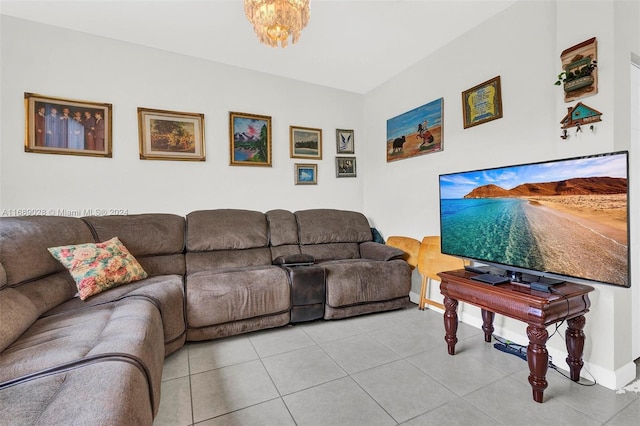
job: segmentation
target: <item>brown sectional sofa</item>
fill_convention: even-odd
[[[178,349],[186,342],[211,339],[290,324],[292,307],[291,272],[308,266],[281,267],[280,262],[315,259],[314,269],[321,271],[326,291],[323,318],[334,319],[408,306],[411,270],[398,249],[373,242],[367,218],[356,212],[322,209],[293,212],[278,210],[267,212],[223,209],[196,211],[184,217],[166,214],[72,218],[68,217],[12,217],[0,219],[0,424],[137,424],[152,424],[159,405],[163,358]],[[76,286],[68,271],[46,251],[48,247],[106,241],[116,235],[146,270],[149,278],[110,289],[83,301],[78,298]]]

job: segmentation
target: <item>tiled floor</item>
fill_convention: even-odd
[[[430,310],[420,311],[413,305],[410,309],[334,321],[321,321],[269,330],[201,343],[190,343],[165,360],[160,411],[153,425],[393,425],[397,424],[418,425],[638,425],[640,417],[640,393],[630,391],[618,393],[600,386],[579,386],[550,369],[543,404],[533,403],[526,362],[517,357],[500,352],[484,342],[481,330],[460,323],[455,356],[448,356],[443,337],[442,314]]]

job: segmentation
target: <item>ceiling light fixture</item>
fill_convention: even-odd
[[[301,31],[308,23],[310,14],[309,9],[309,0],[244,0],[244,9],[246,17],[252,24],[260,42],[269,46],[276,47],[279,41],[282,48],[287,47],[289,35],[293,44],[299,40]]]

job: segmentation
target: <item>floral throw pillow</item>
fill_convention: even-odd
[[[105,242],[81,244],[48,248],[49,252],[68,269],[76,283],[81,301],[89,297],[116,286],[147,278],[147,274],[138,262],[117,237],[115,237]]]

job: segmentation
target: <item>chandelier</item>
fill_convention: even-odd
[[[301,31],[307,24],[310,16],[309,9],[309,0],[244,0],[244,9],[246,17],[252,24],[260,42],[269,46],[276,47],[279,41],[282,48],[287,47],[289,35],[293,44],[299,40]]]

